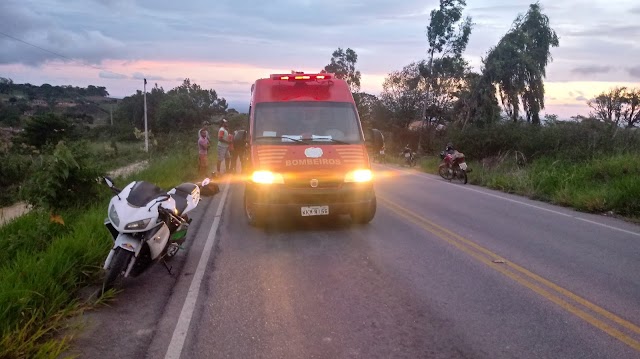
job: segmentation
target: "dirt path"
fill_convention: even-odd
[[[143,161],[138,162],[119,168],[109,172],[108,171],[108,175],[113,178],[119,177],[123,177],[132,173],[135,173],[140,171],[148,166],[148,161],[145,160]]]
[[[15,218],[19,217],[29,212],[30,208],[25,202],[19,202],[7,207],[0,207],[0,226],[1,226]],[[111,178],[123,177],[129,174],[138,172],[147,167],[149,165],[147,160],[138,162],[116,169],[107,173]]]

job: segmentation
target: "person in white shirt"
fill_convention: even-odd
[[[221,121],[221,126],[218,132],[217,158],[217,173],[220,174],[221,172],[221,167],[222,161],[228,157],[229,146],[229,142],[228,121],[224,117]]]

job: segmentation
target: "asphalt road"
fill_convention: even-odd
[[[118,357],[245,358],[639,358],[640,354],[640,227],[617,220],[586,214],[472,186],[449,183],[434,176],[379,166],[376,176],[379,213],[369,225],[353,226],[347,217],[294,221],[284,217],[265,230],[247,226],[242,213],[242,184],[235,184],[197,209],[200,225],[191,232],[190,250],[177,256],[173,278],[159,266],[147,276],[128,281],[114,304],[84,317],[87,328],[75,343],[74,352],[88,358]]]

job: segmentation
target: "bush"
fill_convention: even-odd
[[[435,148],[444,148],[445,144],[450,141],[470,159],[478,160],[501,155],[509,151],[519,151],[529,161],[545,157],[564,160],[574,163],[579,163],[598,156],[629,153],[640,153],[640,130],[616,128],[603,123],[593,122],[562,122],[552,123],[542,126],[538,126],[522,123],[501,123],[481,128],[471,126],[463,130],[449,129],[444,137],[434,139],[440,144]]]
[[[27,122],[22,133],[15,138],[16,141],[39,149],[51,144],[55,144],[63,140],[77,139],[78,135],[74,129],[72,122],[65,118],[52,113],[48,113],[41,115],[36,115]]]
[[[117,124],[113,126],[108,125],[106,126],[97,126],[93,128],[86,134],[86,138],[93,140],[98,140],[102,141],[107,140],[114,140],[120,142],[141,142],[136,137],[135,133],[135,129],[133,126]]]
[[[79,206],[87,202],[86,198],[91,198],[98,195],[99,187],[99,177],[104,175],[102,167],[88,148],[87,143],[81,142],[68,145],[60,141],[51,152],[40,155],[33,163],[32,175],[25,182],[21,195],[26,202],[36,207],[52,211]]]
[[[12,154],[0,154],[0,182],[0,205],[7,205],[15,203],[18,200],[20,185],[24,179],[30,176],[31,157],[26,155]]]

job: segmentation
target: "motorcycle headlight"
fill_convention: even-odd
[[[347,173],[345,176],[344,181],[347,182],[359,182],[357,183],[367,182],[371,181],[373,179],[373,175],[371,170],[367,169],[360,169]]]
[[[119,226],[119,222],[120,222],[117,211],[116,210],[114,205],[112,205],[109,210],[109,218],[113,224],[117,227]]]
[[[133,222],[132,222],[126,225],[125,228],[127,230],[137,229],[146,228],[151,219],[152,218],[148,218],[146,219]]]

